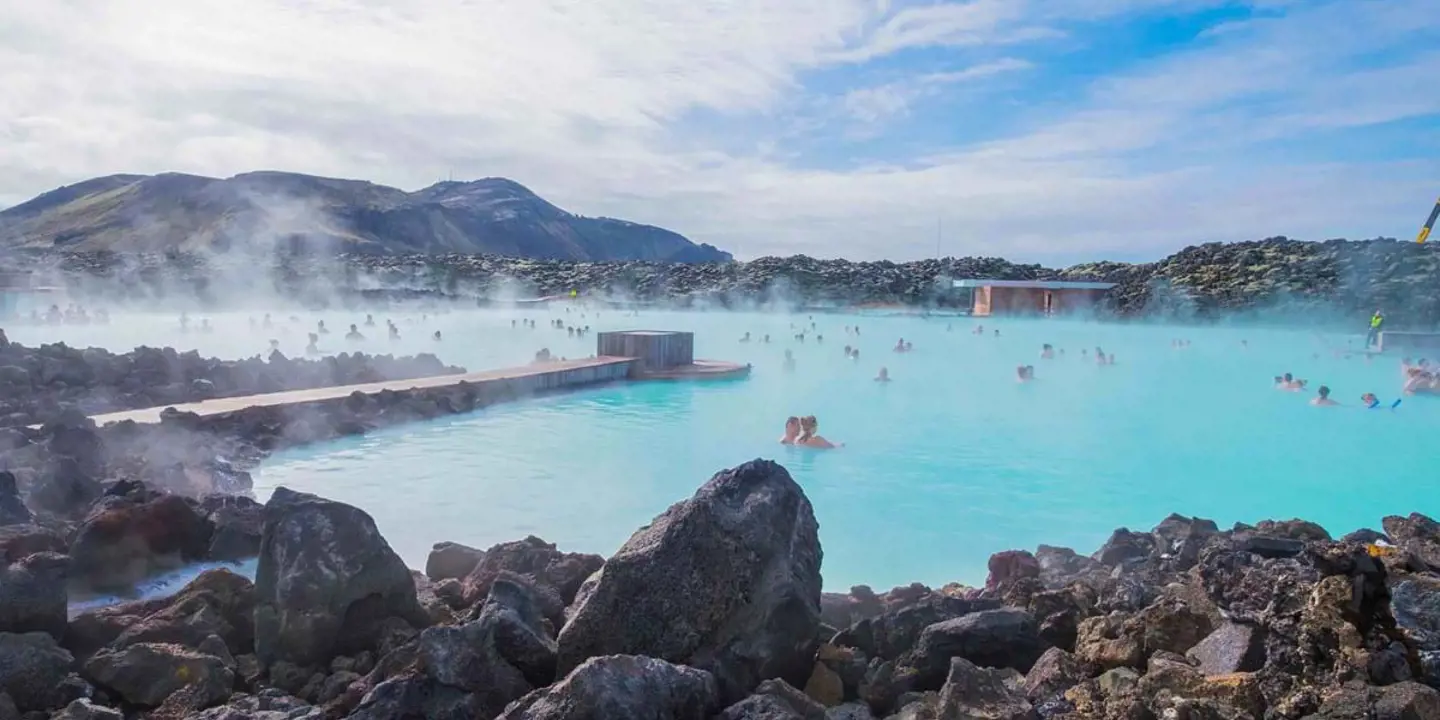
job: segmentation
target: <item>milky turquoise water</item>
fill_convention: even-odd
[[[1359,410],[1358,395],[1373,390],[1388,404],[1400,390],[1398,358],[1335,357],[1361,337],[1271,330],[1104,325],[1047,320],[983,320],[987,334],[974,336],[968,319],[814,315],[825,342],[795,343],[790,325],[809,324],[806,316],[727,313],[532,314],[538,329],[510,328],[511,314],[471,312],[401,320],[406,333],[394,351],[436,350],[444,360],[478,369],[523,363],[541,346],[571,358],[593,354],[593,342],[545,327],[554,316],[598,329],[637,328],[694,330],[700,356],[754,363],[754,374],[745,381],[624,384],[498,406],[465,416],[407,426],[276,455],[256,475],[259,498],[280,484],[355,504],[371,513],[392,545],[412,566],[422,567],[431,544],[445,539],[482,547],[534,533],[569,550],[608,554],[670,503],[688,496],[715,471],[759,456],[780,461],[807,491],[820,523],[826,587],[983,581],[990,553],[1044,543],[1091,551],[1116,527],[1149,528],[1173,510],[1231,523],[1303,516],[1339,535],[1398,512],[1440,513],[1435,432],[1440,420],[1440,398],[1408,398],[1395,412]],[[229,357],[263,350],[264,338],[249,335],[244,316],[217,316],[215,335],[177,335],[170,316],[108,328],[60,328],[119,348],[143,335]],[[833,451],[798,450],[777,444],[786,415],[818,415],[822,434],[847,446]],[[1286,371],[1330,387],[1345,408],[1311,408],[1306,394],[1275,391],[1270,378]],[[1079,353],[1100,344],[1120,364],[1101,368]],[[1021,385],[1013,378],[1017,363],[1035,364],[1037,382]],[[745,331],[772,335],[772,345],[736,342]],[[1039,360],[1040,345],[1048,342],[1065,351],[1063,358]],[[351,320],[336,312],[323,317],[338,331]],[[889,351],[901,336],[914,345],[909,355]],[[882,364],[895,380],[887,385],[871,381]],[[54,329],[10,331],[21,342]],[[858,363],[842,356],[846,343],[862,349]],[[374,338],[362,349],[388,351],[393,345]],[[782,370],[786,348],[795,354],[796,370]],[[445,338],[438,346],[426,338],[437,327]],[[862,336],[847,336],[842,327],[859,324]],[[1192,341],[1186,350],[1170,347],[1176,337]]]

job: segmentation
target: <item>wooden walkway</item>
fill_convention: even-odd
[[[248,408],[296,405],[342,399],[356,392],[369,395],[387,391],[402,391],[455,386],[463,382],[478,385],[495,383],[518,384],[522,390],[533,391],[594,384],[622,379],[628,375],[632,359],[617,357],[598,357],[586,359],[559,361],[488,371],[343,386],[337,386],[236,397],[219,398],[199,402],[118,412],[91,416],[98,425],[128,420],[144,424],[160,423],[161,411],[171,407],[178,411],[208,416],[238,411]]]

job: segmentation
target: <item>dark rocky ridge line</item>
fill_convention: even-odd
[[[1082,280],[1118,283],[1101,312],[1105,317],[1140,317],[1188,321],[1251,316],[1305,323],[1360,322],[1378,307],[1384,307],[1391,327],[1431,328],[1440,324],[1440,254],[1433,246],[1391,240],[1304,242],[1281,237],[1251,242],[1191,246],[1155,263],[1098,262],[1057,269],[990,258],[952,258],[901,263],[819,260],[802,256],[716,264],[558,262],[471,255],[343,255],[320,258],[183,254],[147,255],[33,253],[15,257],[14,263],[50,272],[82,294],[142,299],[178,294],[220,304],[251,296],[283,296],[316,306],[400,298],[457,298],[564,295],[572,291],[686,305],[698,304],[743,307],[768,300],[847,306],[870,304],[935,305],[938,287],[945,279]]]
[[[142,347],[120,355],[100,348],[75,349],[61,343],[30,347],[8,341],[0,328],[0,428],[47,423],[71,409],[90,415],[195,402],[220,398],[464,373],[466,369],[443,364],[433,353],[407,357],[345,353],[318,359],[291,359],[274,350],[265,361],[259,357],[230,361],[202,357],[197,351]]]
[[[368,182],[271,171],[247,173],[222,179],[176,173],[106,176],[62,187],[0,212],[0,247],[132,252],[143,251],[344,251],[368,253],[461,252],[579,260],[660,260],[676,262],[726,262],[731,255],[661,228],[614,219],[584,217],[561,210],[518,183],[499,177],[466,182],[442,182],[412,193]]]
[[[645,526],[609,558],[567,552],[533,537],[480,550],[451,543],[436,544],[423,573],[406,569],[362,509],[280,488],[264,506],[234,498],[185,499],[130,482],[88,505],[73,541],[19,553],[10,539],[0,589],[0,717],[45,718],[309,718],[503,718],[507,720],[749,720],[1169,719],[1184,720],[1429,718],[1440,712],[1440,525],[1422,515],[1384,518],[1383,531],[1360,530],[1336,541],[1315,524],[1293,519],[1221,530],[1211,521],[1173,515],[1148,532],[1119,529],[1091,557],[1052,547],[996,553],[985,586],[821,593],[822,549],[813,510],[802,489],[775,463],[758,460],[721,472]],[[259,560],[254,583],[227,570],[208,570],[173,597],[123,604],[66,618],[67,578],[82,567],[93,536],[123,519],[156,547],[196,548],[226,538]],[[0,508],[14,509],[16,496],[0,486]]]

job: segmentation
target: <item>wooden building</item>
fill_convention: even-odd
[[[953,280],[954,289],[969,294],[969,306],[973,316],[1008,315],[1059,315],[1084,313],[1094,308],[1104,296],[1116,284],[1097,282],[1028,281],[980,279]]]

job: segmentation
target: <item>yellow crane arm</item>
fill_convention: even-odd
[[[1437,202],[1420,232],[1417,238],[1417,243],[1421,244],[1425,243],[1431,232],[1437,220],[1440,219],[1440,199]]]

